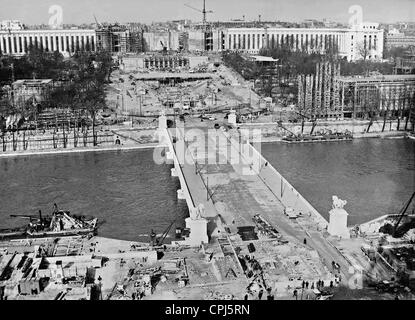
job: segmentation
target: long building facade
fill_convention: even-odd
[[[265,48],[272,48],[284,45],[288,45],[294,50],[305,50],[309,52],[324,52],[328,49],[332,48],[336,48],[340,56],[346,57],[350,61],[361,59],[379,60],[383,58],[383,51],[384,31],[379,29],[378,23],[365,23],[361,25],[351,28],[280,28],[276,27],[270,28],[229,28],[223,31],[222,46],[223,50],[236,50],[254,54],[259,53],[260,49]]]
[[[38,47],[50,52],[58,51],[64,54],[68,54],[73,53],[79,50],[96,51],[96,31],[92,29],[91,30],[69,29],[65,29],[63,30],[20,30],[0,31],[0,49],[2,54],[19,56],[26,54],[31,46]]]
[[[384,36],[384,31],[380,29],[378,23],[365,23],[351,28],[296,28],[262,27],[216,28],[205,30],[188,30],[186,39],[187,47],[181,45],[183,49],[191,51],[214,51],[233,50],[256,54],[263,48],[272,48],[285,45],[290,47],[294,50],[305,50],[309,52],[318,52],[322,53],[332,49],[336,50],[340,56],[345,57],[350,61],[361,59],[378,60],[383,58]],[[110,50],[117,53],[129,52],[129,35],[128,30],[116,30],[112,28],[103,28],[96,30],[67,29],[61,30],[6,30],[0,31],[0,49],[3,54],[14,55],[24,55],[27,51],[31,44],[49,51],[56,51],[69,54],[78,50],[97,50],[101,48]],[[179,32],[160,33],[154,32],[144,32],[142,38],[146,45],[144,51],[161,51],[163,47],[177,51],[180,47]]]

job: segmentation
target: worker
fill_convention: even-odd
[[[303,242],[305,246],[307,243],[307,241],[305,237]]]
[[[293,292],[293,297],[297,298],[296,299],[297,301],[298,297],[296,288]]]
[[[157,235],[156,234],[152,228],[150,236],[152,246],[153,244],[154,246],[155,239]]]
[[[56,203],[54,203],[53,208],[53,214],[59,213],[58,212],[58,207]]]

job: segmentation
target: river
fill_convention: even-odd
[[[151,229],[160,234],[168,227],[173,220],[178,219],[168,235],[174,236],[175,227],[184,225],[184,219],[189,215],[185,200],[177,200],[177,190],[180,186],[178,178],[171,177],[170,166],[154,164],[152,148],[132,151],[91,152],[0,158],[0,228],[22,225],[29,221],[23,219],[9,218],[10,214],[37,214],[39,208],[44,213],[51,214],[53,203],[57,203],[60,209],[68,210],[74,214],[93,215],[106,222],[99,228],[99,235],[127,240],[147,241]]]
[[[170,166],[154,164],[151,148],[132,151],[120,151],[94,152],[0,158],[0,228],[17,226],[28,222],[22,219],[11,218],[9,214],[36,214],[39,208],[44,213],[50,213],[54,202],[62,209],[68,210],[75,214],[92,215],[106,222],[99,228],[99,234],[103,236],[128,240],[146,241],[152,228],[158,233],[162,233],[173,220],[177,219],[169,235],[174,237],[174,228],[184,224],[184,218],[189,215],[185,200],[177,200],[178,178],[171,177]],[[348,202],[345,208],[349,213],[349,224],[360,223],[387,213],[397,212],[415,189],[415,141],[404,139],[357,139],[352,142],[344,142],[301,144],[265,143],[261,147],[264,155],[326,219],[331,206],[331,196],[336,195]]]
[[[328,212],[331,208],[332,202],[331,195],[336,195],[343,200],[348,200],[345,208],[349,214],[348,221],[349,225],[361,223],[385,214],[397,213],[415,190],[415,141],[408,139],[356,139],[351,142],[341,142],[298,144],[289,144],[278,142],[262,144],[262,152],[264,156],[305,198],[328,220]]]

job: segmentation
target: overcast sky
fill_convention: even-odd
[[[188,4],[197,8],[202,8],[203,0],[0,0],[0,20],[17,19],[26,24],[47,24],[51,15],[48,12],[51,5],[60,5],[63,9],[63,23],[87,23],[94,22],[93,13],[100,22],[138,22],[149,23],[155,21],[162,21],[180,19],[190,19],[194,21],[201,21],[201,14],[183,5]],[[260,13],[263,20],[300,21],[307,19],[327,19],[346,23],[351,15],[347,12],[350,6],[356,4],[361,6],[363,10],[363,20],[373,22],[415,21],[415,0],[206,0],[206,8],[215,12],[208,15],[208,20],[227,20],[241,18],[244,14],[247,20],[257,19]]]

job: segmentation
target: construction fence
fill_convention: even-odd
[[[31,151],[54,149],[68,149],[94,146],[94,139],[92,130],[88,130],[80,131],[74,130],[63,132],[41,132],[34,130],[25,130],[25,131],[6,132],[0,136],[0,153],[5,153],[32,150]],[[114,145],[115,142],[113,133],[105,131],[95,131],[95,145],[101,146]]]

